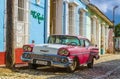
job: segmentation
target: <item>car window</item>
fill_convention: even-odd
[[[90,46],[90,42],[86,39],[80,39],[80,46],[85,47],[86,47]]]
[[[85,44],[83,39],[80,39],[80,46],[85,47]]]
[[[87,40],[85,40],[85,47],[86,47],[90,46],[90,42]]]
[[[55,44],[63,44],[68,45],[66,44],[75,45],[80,45],[79,40],[79,39],[73,36],[67,36],[57,35],[59,36],[56,35],[54,36],[50,36],[48,42],[48,43]]]
[[[53,44],[55,42],[55,38],[51,36],[50,38],[49,36],[49,43]]]

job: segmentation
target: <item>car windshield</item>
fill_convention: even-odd
[[[72,45],[80,45],[79,40],[77,37],[72,36],[68,36],[58,35],[53,35],[55,36],[50,36],[48,40],[48,43],[53,44],[60,44],[69,45],[67,44]]]

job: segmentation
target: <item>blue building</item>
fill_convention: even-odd
[[[15,0],[14,3],[14,41],[13,39],[15,46],[14,44],[15,48],[20,48],[25,44],[32,43],[33,39],[36,44],[40,43],[40,44],[44,43],[47,36],[45,32],[46,30],[47,19],[46,21],[45,17],[46,19],[46,3],[49,1],[45,0]],[[1,14],[0,21],[0,52],[3,51],[5,51],[6,39],[6,21],[7,23],[6,16],[6,9],[7,11],[6,5],[7,7],[6,2],[6,0],[0,0],[0,16]]]

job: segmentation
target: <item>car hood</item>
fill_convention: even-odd
[[[43,44],[39,45],[35,45],[33,49],[33,53],[40,54],[52,54],[57,55],[58,49],[62,47],[66,47],[68,45],[55,44]]]

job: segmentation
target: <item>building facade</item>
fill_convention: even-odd
[[[77,35],[81,35],[86,37],[90,40],[91,40],[93,44],[98,46],[100,50],[101,54],[104,54],[107,49],[108,49],[109,45],[108,39],[109,33],[109,26],[111,26],[113,25],[111,21],[99,10],[96,6],[89,4],[89,0],[15,0],[14,5],[14,29],[14,40],[15,48],[20,48],[25,44],[29,44],[33,42],[33,40],[35,44],[41,44],[46,42],[47,41],[47,37],[52,34],[64,34]],[[6,8],[6,0],[1,0],[0,3],[0,10],[1,8],[0,15],[1,13],[0,22],[0,51],[5,51],[6,35]]]
[[[20,48],[25,44],[32,43],[33,40],[36,44],[40,43],[44,43],[45,41],[45,14],[46,6],[45,8],[46,2],[45,4],[46,0],[15,0],[14,5],[14,18],[13,16],[14,20],[14,41],[13,39],[15,46],[14,44],[15,48]],[[6,41],[6,25],[7,21],[6,16],[7,14],[6,13],[7,7],[6,9],[7,3],[6,5],[6,0],[1,0],[0,3],[1,4],[0,7],[1,11],[0,12],[1,17],[0,18],[0,36],[1,34],[0,39],[0,51],[5,51],[6,47],[5,49]]]
[[[111,37],[113,37],[109,35],[109,30],[110,32],[109,26],[113,26],[113,24],[99,9],[95,6],[91,4],[90,4],[89,0],[51,0],[50,3],[50,34],[64,34],[77,35],[81,35],[87,37],[90,41],[91,39],[92,44],[97,46],[99,49],[100,54],[105,54],[109,49],[109,44],[112,44],[112,48],[113,47],[113,43],[112,39],[111,41],[108,40],[109,36]]]
[[[112,47],[113,45],[113,41],[109,41],[108,43],[109,38],[110,34],[109,36],[109,30],[110,32],[109,26],[113,26],[113,23],[100,11],[97,7],[92,4],[88,4],[87,7],[88,5],[87,9],[88,11],[87,24],[88,22],[86,30],[87,31],[86,34],[87,32],[87,37],[91,40],[92,44],[97,45],[95,46],[99,47],[99,50],[100,54],[105,54],[105,51],[106,53],[109,49],[109,43],[112,43]],[[112,35],[111,36],[112,38]]]
[[[47,13],[49,13],[50,20],[49,25],[50,25],[48,33],[48,35],[51,34],[64,34],[77,35],[81,35],[85,36],[85,29],[82,28],[86,26],[86,15],[87,17],[86,12],[87,12],[86,5],[84,2],[84,0],[48,0],[50,1],[49,5],[51,6],[47,8],[50,9],[47,11],[51,11]],[[86,2],[87,4],[87,0],[86,0]]]

